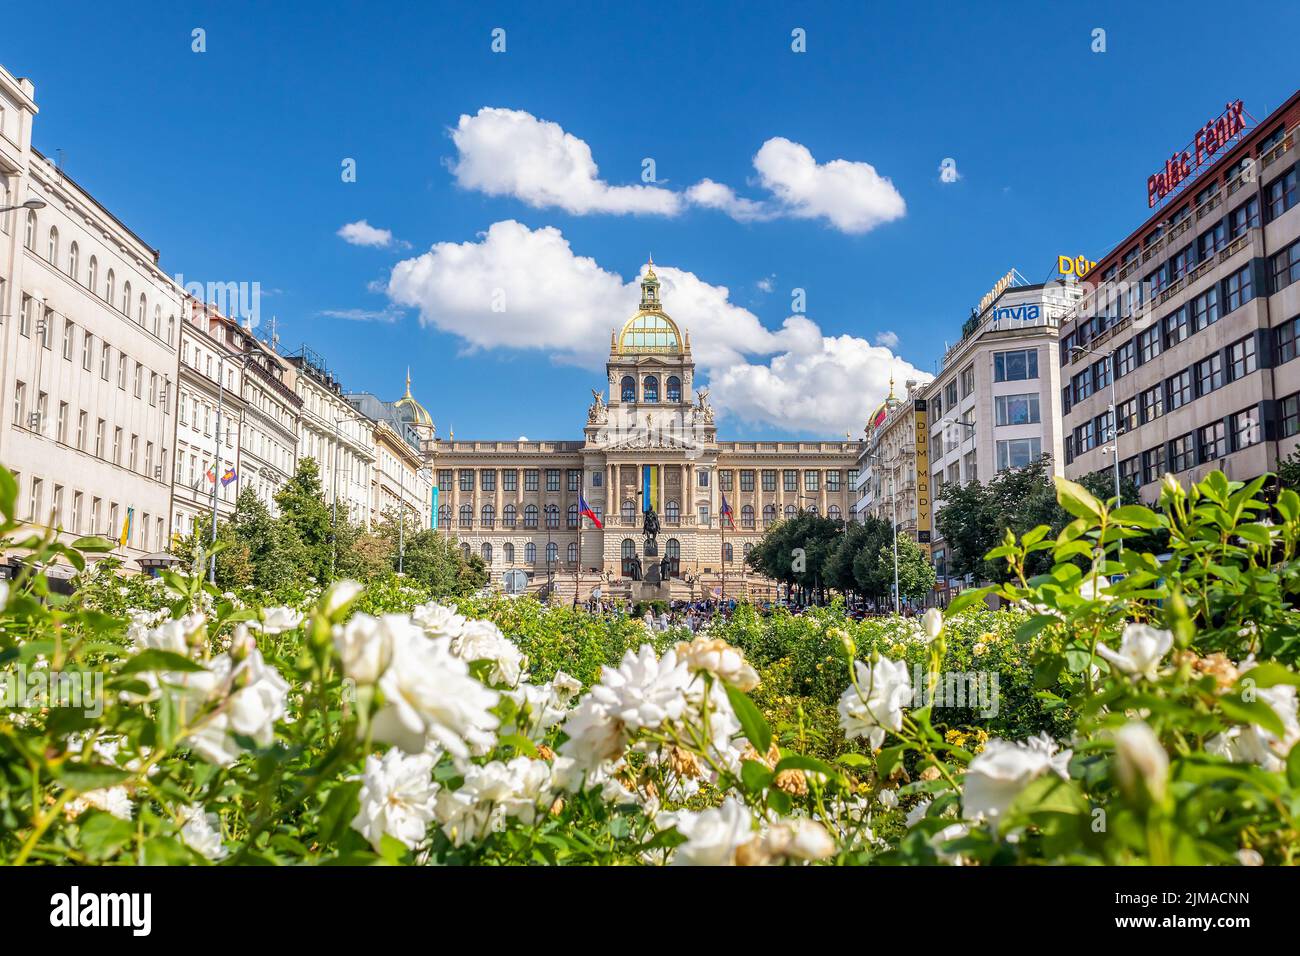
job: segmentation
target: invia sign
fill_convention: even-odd
[[[1042,312],[1039,304],[1022,304],[1017,306],[1006,306],[995,309],[992,315],[994,321],[1005,319],[1009,320],[1030,321],[1037,320]]]

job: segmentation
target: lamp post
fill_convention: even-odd
[[[339,455],[341,447],[341,423],[345,421],[364,421],[364,416],[357,415],[333,416],[336,439],[332,472],[332,497],[331,572],[331,580],[335,578],[337,562],[337,499],[338,491],[337,486]]]
[[[882,465],[890,464],[890,476],[889,481],[892,518],[892,544],[893,550],[894,584],[893,590],[895,613],[901,613],[900,580],[898,550],[897,498],[894,477],[894,465],[898,459],[892,459],[887,463],[880,454],[870,454],[868,457]]]
[[[47,203],[39,199],[30,199],[21,204],[2,207],[0,207],[0,213],[3,213],[19,209],[39,210],[46,207]]]
[[[1071,353],[1089,354],[1107,361],[1110,396],[1110,440],[1113,462],[1113,477],[1116,508],[1122,505],[1120,469],[1118,447],[1118,429],[1115,368],[1113,358],[1117,345],[1103,354],[1081,346],[1072,346]],[[1118,543],[1119,554],[1123,554],[1123,542],[1121,537]]]
[[[220,355],[217,373],[218,395],[215,435],[214,471],[211,510],[211,544],[215,547],[217,539],[218,499],[218,484],[221,478],[221,459],[222,425],[224,390],[224,367],[225,355]],[[215,586],[216,556],[214,552],[209,561],[209,583]],[[248,362],[252,357],[252,352],[245,352],[240,363],[241,389],[243,376],[246,372]]]

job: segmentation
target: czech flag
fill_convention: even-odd
[[[722,494],[721,501],[720,517],[725,520],[732,530],[735,529],[733,512],[724,494]]]
[[[580,515],[588,518],[594,525],[598,529],[603,529],[603,524],[580,494],[579,501],[579,509]]]

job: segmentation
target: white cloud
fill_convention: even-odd
[[[394,241],[393,233],[389,230],[372,226],[364,218],[355,222],[346,224],[339,229],[336,234],[350,244],[369,247],[384,248],[393,245]]]
[[[896,332],[889,330],[878,332],[875,338],[875,344],[893,350],[897,349],[900,340]]]
[[[435,244],[427,253],[399,262],[392,271],[386,291],[395,305],[419,309],[421,323],[459,336],[473,349],[533,349],[547,352],[556,359],[600,371],[609,352],[610,335],[635,312],[639,298],[639,275],[629,281],[601,267],[593,258],[576,255],[560,231],[550,226],[533,230],[511,219],[495,223],[474,242]],[[825,337],[814,322],[803,316],[788,317],[778,331],[767,329],[754,314],[730,301],[727,287],[710,284],[689,271],[656,264],[666,310],[689,336],[700,377],[709,379],[717,407],[743,420],[787,430],[858,434],[887,391],[890,371],[900,380],[930,378],[884,348],[852,336]]]
[[[588,143],[564,131],[557,123],[541,120],[526,111],[484,107],[474,116],[462,115],[451,135],[460,156],[449,165],[459,186],[493,195],[511,195],[537,208],[558,207],[572,213],[639,213],[674,215],[682,208],[681,198],[673,191],[650,185],[613,186],[600,178]]]
[[[394,322],[401,317],[401,312],[395,309],[373,310],[354,309],[340,310],[323,310],[317,314],[324,317],[342,319],[352,321],[375,321],[389,323]]]
[[[775,286],[775,274],[764,277],[757,281],[756,285],[759,290],[765,293],[771,293]]]
[[[906,204],[889,179],[879,175],[871,164],[838,159],[819,165],[806,147],[781,137],[769,138],[752,158],[759,184],[772,195],[766,199],[739,197],[732,187],[706,177],[681,193],[658,185],[613,185],[601,178],[589,145],[557,124],[523,111],[484,106],[474,115],[462,114],[451,134],[458,156],[447,164],[460,187],[496,196],[512,196],[536,208],[558,207],[576,215],[602,213],[676,216],[689,205],[718,210],[740,222],[771,220],[779,217],[822,219],[845,233],[861,233],[905,215]]]
[[[905,202],[888,178],[880,176],[870,164],[839,159],[819,165],[806,147],[781,137],[766,140],[754,158],[754,167],[758,171],[761,184],[772,192],[783,205],[786,213],[797,218],[824,218],[841,231],[849,233],[863,233],[879,225],[902,217],[906,210]]]
[[[692,204],[719,210],[738,221],[747,222],[773,218],[776,213],[762,202],[737,196],[732,188],[706,178],[688,189],[685,196]]]

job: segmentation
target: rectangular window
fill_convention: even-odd
[[[740,471],[740,492],[753,492],[755,489],[755,471],[751,469]]]
[[[567,488],[570,493],[578,493],[581,489],[581,485],[582,469],[569,469],[567,472]]]
[[[1264,198],[1267,221],[1272,222],[1294,206],[1297,200],[1297,167],[1293,165],[1290,169],[1267,185],[1264,190]]]
[[[1196,297],[1191,303],[1193,330],[1198,332],[1218,321],[1220,316],[1218,287],[1213,287]]]
[[[958,399],[958,384],[955,379],[948,383],[945,390],[947,404],[950,409],[956,406]]]
[[[546,471],[546,492],[558,492],[560,489],[560,479],[561,481],[560,469],[556,468],[548,468]]]
[[[798,492],[798,474],[797,470],[788,469],[783,471],[783,489],[787,492]]]
[[[592,488],[598,488],[603,486],[603,473],[599,470],[592,470],[590,478]]]
[[[461,469],[459,472],[459,489],[463,492],[472,492],[475,487],[475,474],[473,469]]]
[[[1256,339],[1253,333],[1231,344],[1228,348],[1229,365],[1231,378],[1234,382],[1257,370]]]
[[[807,492],[816,492],[820,491],[820,472],[816,470],[806,470],[804,473],[804,490]]]
[[[1143,364],[1149,362],[1161,353],[1162,347],[1161,329],[1159,325],[1154,325],[1137,335],[1139,356]]]
[[[1186,307],[1182,307],[1164,318],[1165,338],[1164,345],[1165,349],[1172,348],[1186,339],[1190,333],[1188,313]]]
[[[1270,258],[1271,291],[1277,292],[1300,279],[1300,240]]]
[[[496,488],[496,469],[483,469],[480,474],[480,480],[481,490],[485,492],[495,492]]]
[[[698,505],[698,524],[702,527],[710,527],[710,509],[708,504]]]
[[[719,470],[718,474],[720,491],[729,492],[733,490],[733,473],[729,470]]]
[[[859,470],[855,468],[847,470],[846,479],[846,483],[849,488],[855,488],[859,475]]]
[[[840,481],[841,473],[837,470],[828,470],[826,473],[826,490],[829,492],[837,492],[841,490],[841,485]]]
[[[1200,462],[1207,462],[1216,460],[1227,453],[1226,434],[1225,425],[1221,420],[1202,427],[1199,431],[1200,457]]]
[[[1120,402],[1117,408],[1118,425],[1120,434],[1127,433],[1138,426],[1138,399],[1134,397]]]
[[[962,371],[960,376],[961,386],[961,393],[963,398],[967,397],[974,391],[975,385],[975,369],[972,364]]]
[[[1261,439],[1257,409],[1253,407],[1237,413],[1231,416],[1231,426],[1233,450],[1238,450],[1257,444]]]
[[[447,494],[451,491],[454,478],[453,470],[449,469],[438,469],[438,487],[441,494]]]
[[[1300,394],[1292,394],[1281,399],[1279,403],[1279,420],[1281,437],[1286,438],[1294,435],[1300,432]]]
[[[1039,458],[1041,453],[1041,439],[1035,438],[1018,439],[996,442],[997,467],[999,472],[1012,468],[1023,468]]]
[[[1074,401],[1075,403],[1083,401],[1091,395],[1093,388],[1093,376],[1090,368],[1077,373],[1073,378]]]
[[[1257,198],[1252,198],[1245,203],[1233,210],[1228,217],[1228,229],[1231,239],[1236,239],[1248,230],[1259,226],[1259,206]]]
[[[1141,422],[1145,424],[1161,416],[1164,409],[1162,385],[1156,385],[1139,394]]]
[[[78,450],[85,451],[85,442],[88,418],[86,410],[80,410],[78,414],[78,419],[76,439],[76,446]]]
[[[73,342],[75,334],[75,326],[70,320],[65,320],[63,328],[62,343],[62,347],[61,352],[63,359],[71,361],[73,352]]]
[[[1136,342],[1131,339],[1117,348],[1114,355],[1116,378],[1122,378],[1132,372],[1136,364]]]
[[[1110,383],[1111,368],[1109,359],[1103,358],[1094,363],[1091,369],[1093,376],[1095,390],[1100,390],[1108,387]]]
[[[1170,471],[1175,474],[1186,470],[1196,465],[1196,458],[1195,437],[1194,433],[1188,433],[1173,439],[1170,443]]]
[[[535,469],[525,469],[524,474],[524,488],[525,492],[535,492],[539,490],[539,470]]]
[[[56,427],[56,440],[61,444],[66,444],[66,434],[68,410],[68,404],[65,402],[60,402],[58,408]]]
[[[1194,398],[1191,370],[1184,370],[1166,379],[1166,407],[1172,411],[1190,402]]]
[[[1197,241],[1197,261],[1204,261],[1214,255],[1226,245],[1226,224],[1221,220],[1200,235]]]
[[[501,474],[503,491],[510,492],[518,492],[518,469],[503,469]]]
[[[699,469],[697,472],[697,487],[702,488],[709,488],[709,472],[704,469]]]
[[[1142,484],[1141,475],[1140,456],[1136,455],[1120,461],[1120,472],[1122,480],[1129,480],[1138,485]]]
[[[996,426],[1035,424],[1040,422],[1040,396],[1036,393],[1024,393],[1026,394],[995,396]]]
[[[764,469],[761,474],[762,490],[766,492],[772,492],[776,491],[777,485],[777,471],[774,469]]]
[[[1038,379],[1038,357],[1036,349],[1020,350],[994,353],[994,378],[996,382]]]
[[[1164,474],[1165,466],[1165,449],[1163,445],[1142,453],[1143,468],[1142,475],[1144,484],[1159,482]]]
[[[1297,354],[1297,339],[1300,335],[1300,316],[1284,323],[1273,330],[1273,347],[1275,364],[1282,364],[1295,358]]]
[[[1223,368],[1222,357],[1220,353],[1216,353],[1196,363],[1195,367],[1196,397],[1205,396],[1223,385]]]
[[[1224,280],[1224,313],[1230,313],[1253,298],[1253,284],[1251,266],[1247,265],[1231,275]]]
[[[118,363],[117,384],[120,389],[125,390],[126,386],[127,370],[127,362],[128,358],[125,353],[119,352]]]

